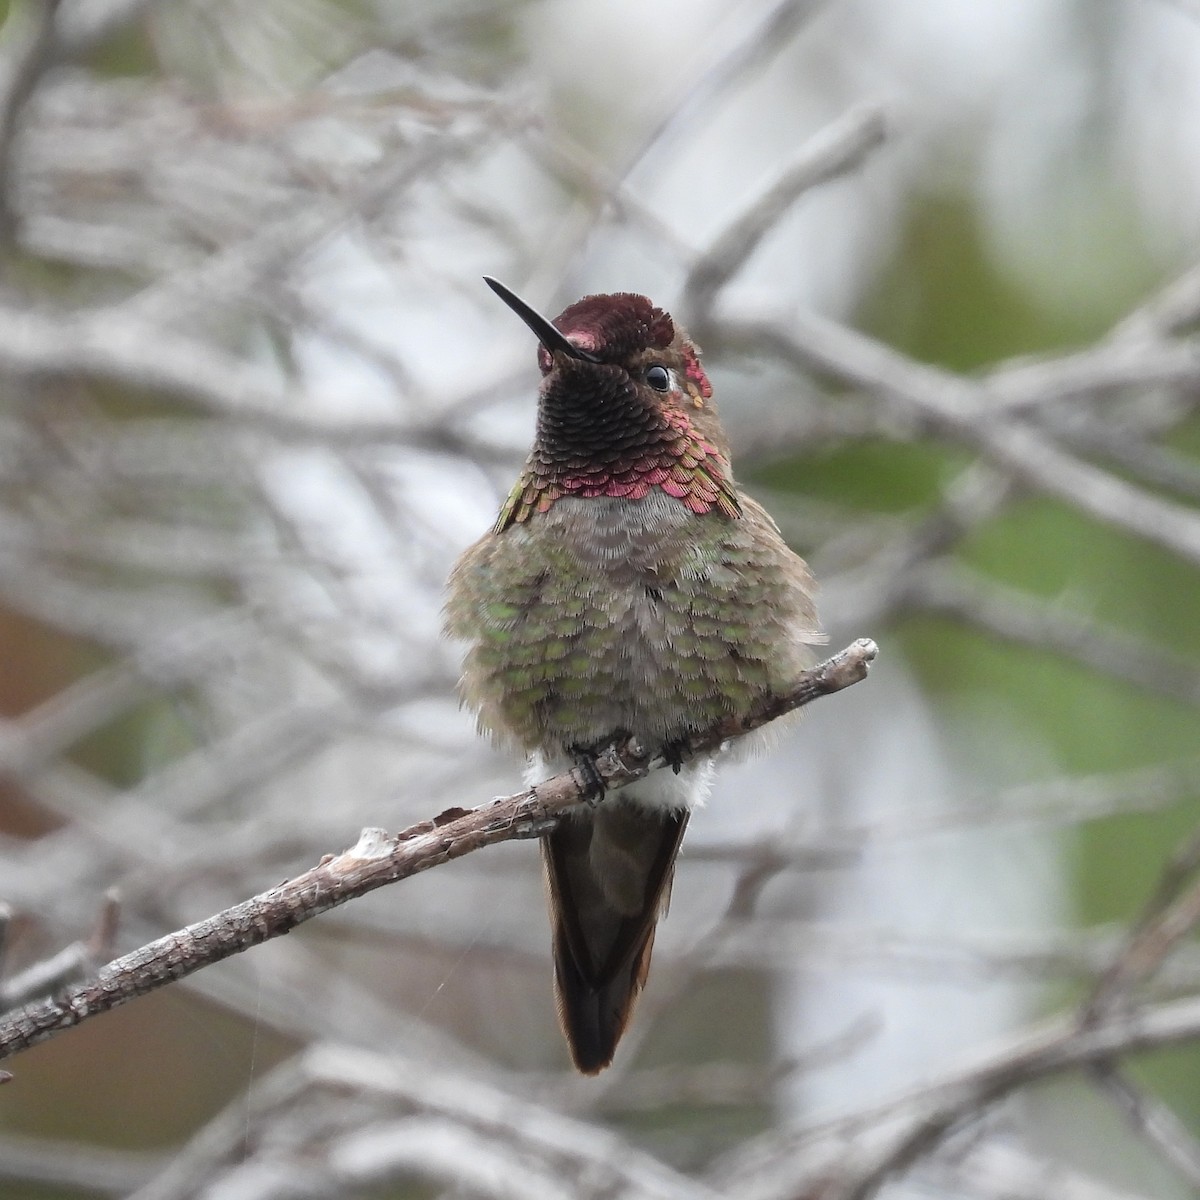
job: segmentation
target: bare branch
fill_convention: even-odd
[[[1156,497],[1062,450],[1046,432],[1010,418],[994,419],[973,383],[937,369],[918,363],[860,333],[808,313],[787,328],[767,322],[726,322],[719,328],[726,345],[744,352],[753,346],[803,368],[823,371],[901,403],[944,435],[978,451],[1016,478],[1102,521],[1160,546],[1192,563],[1200,565],[1200,518],[1193,509]],[[1068,359],[1060,364],[1068,389],[1083,387]]]
[[[1157,970],[1172,951],[1200,922],[1200,878],[1192,878],[1200,865],[1200,831],[1176,852],[1164,871],[1157,890],[1130,931],[1124,945],[1097,986],[1084,1009],[1084,1021],[1097,1021],[1103,1014],[1127,1001],[1133,989]]]
[[[645,160],[652,150],[661,150],[676,132],[689,126],[703,110],[725,95],[751,71],[769,61],[785,47],[798,29],[822,7],[823,0],[776,0],[757,21],[741,21],[731,37],[712,40],[712,59],[691,76],[683,94],[645,138],[622,173],[628,176]]]
[[[10,35],[8,52],[0,63],[0,246],[11,242],[17,218],[10,191],[14,174],[11,162],[13,144],[23,106],[33,92],[40,78],[53,59],[56,17],[60,0],[34,0],[27,22],[25,7],[9,10],[7,22],[23,21],[24,27],[15,34],[6,26],[5,32]]]
[[[1200,379],[1200,346],[1190,342],[1138,342],[1116,340],[1102,343],[1070,355],[1054,357],[1035,362],[1022,361],[1009,364],[991,373],[986,382],[990,410],[997,414],[1013,414],[1125,389],[1161,386],[1194,387]]]
[[[683,308],[690,318],[702,329],[717,294],[746,263],[762,240],[804,193],[854,168],[882,143],[887,133],[884,110],[877,104],[864,104],[852,108],[814,135],[768,189],[757,195],[752,203],[717,237],[689,273],[683,292]]]
[[[12,309],[0,311],[0,369],[19,376],[47,378],[81,377],[167,394],[189,402],[204,411],[252,424],[261,421],[274,428],[328,434],[333,423],[304,414],[308,406],[266,369],[220,353],[213,345],[110,310],[60,317]],[[398,422],[372,421],[359,431],[373,440],[409,439]],[[345,432],[347,423],[343,416],[335,423]]]
[[[1133,1083],[1127,1075],[1110,1064],[1098,1064],[1092,1069],[1099,1088],[1112,1099],[1132,1127],[1169,1161],[1192,1188],[1200,1191],[1200,1146],[1185,1125],[1167,1106]]]
[[[1116,325],[1110,336],[1114,339],[1135,341],[1178,334],[1200,319],[1200,263],[1191,267],[1175,278]],[[1191,0],[1199,15],[1200,5]]]
[[[239,1190],[233,1178],[241,1172],[257,1177],[257,1160],[245,1154],[247,1134],[268,1128],[273,1175],[286,1182],[255,1195],[288,1196],[301,1180],[320,1195],[343,1196],[358,1188],[416,1175],[439,1180],[469,1180],[480,1194],[514,1200],[582,1194],[604,1195],[619,1200],[717,1200],[708,1187],[664,1164],[611,1130],[596,1127],[477,1076],[459,1073],[442,1060],[436,1066],[349,1046],[321,1042],[280,1067],[254,1088],[247,1102],[229,1105],[158,1175],[136,1192],[131,1200],[184,1200],[217,1179],[232,1190]],[[464,1154],[474,1160],[465,1174],[454,1165]],[[328,1149],[315,1163],[311,1149],[317,1143]],[[351,1107],[331,1101],[350,1095],[359,1102]]]
[[[106,965],[93,980],[9,1016],[0,1023],[0,1059],[42,1041],[57,1032],[197,970],[287,932],[315,916],[356,897],[481,848],[517,838],[537,837],[551,830],[560,814],[576,804],[598,799],[595,783],[578,767],[527,790],[473,810],[452,809],[393,837],[380,830],[364,830],[357,845],[340,855],[330,856],[304,874],[230,909],[160,939]],[[682,749],[683,756],[715,752],[724,744],[822,696],[837,692],[865,678],[878,649],[869,639],[861,639],[803,675],[789,694],[771,699],[744,718],[731,718],[692,737]],[[596,756],[595,769],[605,791],[619,789],[668,764],[656,748],[644,748],[632,742],[612,744]]]
[[[1055,412],[1045,414],[1044,421],[1056,434],[1075,449],[1085,451],[1112,463],[1154,487],[1176,492],[1187,499],[1200,501],[1200,467],[1193,458],[1170,447],[1153,444],[1135,430],[1121,424],[1097,421],[1093,413],[1085,411],[1071,414]]]
[[[851,889],[930,860],[948,836],[969,852],[994,834],[1024,848],[1036,835],[1119,813],[1179,817],[1196,792],[1197,763],[1168,727],[1143,746],[1145,766],[1072,777],[1023,752],[1014,788],[955,777],[971,721],[941,727],[947,764],[897,735],[896,713],[872,711],[889,758],[850,771],[834,743],[806,761],[831,799],[690,855],[712,887],[658,948],[664,970],[632,1039],[656,1038],[699,986],[747,975],[778,1014],[800,988],[935,984],[984,1025],[998,993],[1062,983],[1093,995],[1081,1010],[880,1104],[875,1073],[836,1060],[860,1048],[902,1071],[889,1041],[906,998],[855,996],[846,1032],[807,1051],[787,1034],[760,1059],[670,1058],[679,1031],[587,1086],[539,1065],[548,1001],[520,1016],[539,1048],[487,1055],[492,1028],[457,1036],[487,983],[545,957],[525,914],[532,881],[501,853],[477,860],[494,912],[479,920],[479,881],[440,874],[432,902],[409,887],[400,924],[382,903],[341,906],[314,929],[214,971],[198,970],[372,888],[508,838],[537,837],[590,792],[579,772],[468,812],[455,808],[392,837],[378,831],[278,888],[217,913],[342,842],[346,823],[403,825],[488,789],[496,766],[448,701],[452,656],[435,643],[439,597],[453,548],[479,525],[523,449],[534,382],[532,347],[490,360],[493,330],[472,281],[501,265],[567,302],[586,290],[644,286],[704,342],[740,469],[845,453],[851,489],[775,496],[768,506],[821,580],[826,620],[848,631],[930,613],[1194,708],[1200,700],[1196,647],[1156,626],[1150,586],[1101,621],[1082,595],[1015,589],[969,567],[978,544],[1030,536],[1018,503],[1044,494],[1083,520],[1163,547],[1186,572],[1200,564],[1200,471],[1191,434],[1200,405],[1200,266],[1187,267],[1091,343],[952,372],[802,310],[782,270],[775,309],[759,315],[731,285],[824,181],[896,215],[919,203],[926,163],[974,173],[1000,128],[978,96],[950,145],[940,115],[898,93],[906,144],[882,156],[883,115],[863,101],[863,59],[909,70],[863,5],[750,0],[627,65],[673,67],[601,125],[576,111],[598,80],[496,68],[484,41],[517,62],[560,52],[556,27],[462,5],[431,21],[346,13],[337,2],[158,6],[154,0],[32,0],[12,7],[0,52],[0,185],[13,284],[0,306],[0,658],[11,653],[0,732],[2,896],[45,946],[63,947],[104,888],[120,883],[122,957],[111,963],[116,903],[80,943],[7,979],[0,1000],[33,1004],[0,1026],[10,1052],[175,978],[253,1029],[306,1047],[279,1071],[258,1072],[210,1127],[159,1160],[0,1138],[0,1177],[171,1200],[214,1189],[249,1196],[344,1195],[418,1175],[449,1192],[525,1195],[863,1197],[901,1171],[956,1196],[1139,1200],[1032,1147],[997,1103],[1027,1082],[1069,1070],[1113,1100],[1141,1145],[1198,1187],[1196,1145],[1170,1111],[1135,1083],[1127,1053],[1200,1038],[1200,849],[1185,846],[1139,917],[1088,928],[965,926],[967,905],[939,927],[913,926],[876,885],[860,908]],[[687,1176],[590,1121],[666,1105],[760,1104],[776,1126],[707,1180]],[[789,1133],[780,1121],[807,1068],[836,1065],[845,1118]],[[952,783],[910,803],[833,803],[911,770]],[[882,232],[844,257],[844,295],[863,294],[890,245]],[[660,766],[649,747],[612,746],[600,765],[612,788]],[[880,442],[916,450],[877,497],[858,498]],[[406,956],[402,980],[367,952],[330,963],[323,942],[354,939]],[[1021,237],[1008,190],[985,186],[990,230]],[[405,1049],[418,1063],[328,1045],[327,1038]],[[794,125],[816,113],[840,114],[799,145]],[[94,53],[122,26],[120,72]],[[769,157],[780,170],[747,189],[745,165]],[[897,314],[918,316],[924,288],[900,288]],[[865,211],[822,208],[842,236]],[[741,730],[725,726],[693,748],[706,753]],[[726,163],[722,137],[752,134]]]
[[[1098,1024],[1086,1025],[1077,1017],[1054,1020],[1035,1033],[1022,1035],[958,1074],[870,1109],[789,1137],[767,1137],[765,1145],[740,1151],[711,1181],[720,1190],[758,1200],[798,1195],[820,1183],[822,1200],[869,1200],[887,1180],[933,1150],[960,1122],[973,1118],[1017,1088],[1046,1077],[1140,1051],[1191,1041],[1200,1037],[1200,998],[1192,997],[1180,1001],[1144,1006],[1133,1012],[1106,1014]]]
[[[1064,605],[1046,603],[964,569],[942,564],[934,564],[913,573],[905,588],[905,600],[917,610],[948,616],[1014,643],[1058,653],[1105,675],[1124,680],[1151,693],[1192,705],[1200,705],[1200,665],[1180,660],[1178,655],[1116,628],[1071,611]]]
[[[86,941],[76,941],[50,957],[26,968],[18,975],[0,981],[0,1012],[5,1012],[61,989],[91,975],[99,964],[105,961],[112,952],[119,918],[119,903],[114,893],[105,900],[91,936]]]

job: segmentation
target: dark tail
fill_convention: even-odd
[[[596,809],[571,814],[543,842],[553,944],[556,996],[560,1022],[577,1069],[593,1075],[609,1065],[647,976],[657,920],[667,904],[676,856],[689,818],[687,810],[658,812],[614,797]]]

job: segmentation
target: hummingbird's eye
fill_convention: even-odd
[[[670,389],[671,377],[669,370],[661,364],[653,364],[646,369],[644,377],[649,386],[657,391],[664,392]]]

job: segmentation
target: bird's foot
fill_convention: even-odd
[[[668,741],[662,748],[661,753],[666,762],[670,767],[674,774],[678,775],[687,756],[688,758],[689,744],[688,739],[684,737]]]
[[[592,808],[596,807],[603,798],[607,789],[605,781],[598,769],[594,750],[574,745],[570,751],[583,778],[586,791],[586,803]]]

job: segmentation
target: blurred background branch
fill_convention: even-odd
[[[0,1095],[0,1173],[8,1196],[391,1195],[787,1195],[1185,1197],[1196,1191],[1200,1056],[1188,1019],[1153,1047],[1138,1033],[1195,1008],[1200,972],[1195,943],[1200,530],[1200,21],[1179,0],[725,2],[697,5],[262,0],[28,0],[3,6],[0,39],[0,889],[7,1002],[94,963],[104,897],[121,895],[112,953],[123,953],[292,876],[365,825],[401,829],[464,798],[514,792],[521,767],[483,744],[453,702],[458,650],[439,640],[441,591],[450,562],[489,524],[530,440],[537,373],[530,345],[478,281],[495,274],[549,312],[592,290],[639,290],[682,317],[703,345],[742,480],[814,566],[834,640],[870,631],[889,651],[874,679],[781,735],[769,756],[724,766],[710,806],[695,817],[639,1021],[615,1068],[590,1085],[567,1076],[555,1030],[535,854],[514,844],[386,890],[28,1053]],[[1023,1075],[1016,1067],[1036,1021],[1074,1049]]]

